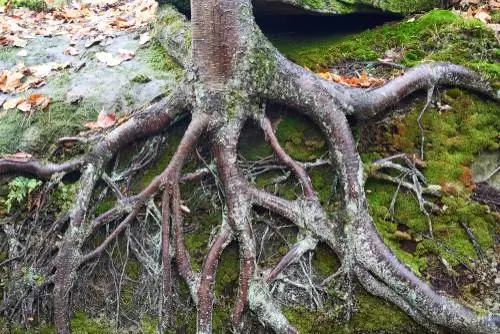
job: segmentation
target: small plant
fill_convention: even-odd
[[[12,207],[13,203],[16,202],[19,204],[23,202],[25,198],[29,198],[30,194],[39,186],[40,186],[42,182],[38,180],[34,179],[30,179],[23,177],[18,177],[14,179],[9,183],[9,193],[7,196],[7,200],[3,201],[7,212],[9,212]]]
[[[42,0],[13,0],[12,3],[12,7],[17,8],[25,7],[35,11],[42,11],[46,9],[46,5],[44,1]],[[0,5],[5,5],[7,2],[7,0],[0,0]]]

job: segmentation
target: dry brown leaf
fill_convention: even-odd
[[[112,54],[105,52],[97,52],[95,55],[96,57],[99,61],[107,64],[113,57]]]
[[[28,41],[24,39],[13,36],[12,35],[13,41],[12,45],[18,47],[23,48],[27,46]]]
[[[355,77],[351,78],[338,75],[327,72],[321,72],[316,74],[325,80],[345,85],[351,87],[368,88],[381,85],[385,83],[385,80],[381,78],[377,78],[369,77],[364,70],[360,77]]]
[[[474,17],[475,18],[481,21],[486,24],[491,21],[491,17],[487,12],[483,11],[482,11],[475,14]]]
[[[18,109],[24,112],[30,112],[32,108],[32,105],[27,101],[29,100],[23,100],[17,105],[17,109]]]
[[[88,122],[84,124],[87,127],[93,129],[99,129],[108,128],[112,126],[116,123],[116,115],[114,114],[106,114],[106,112],[105,111],[101,111],[98,116],[98,118],[96,122]]]
[[[69,47],[65,49],[64,53],[65,55],[74,56],[78,55],[80,53],[79,50],[74,47]]]
[[[135,52],[130,50],[123,49],[119,49],[119,56],[122,60],[126,61],[127,60],[133,59],[135,56]]]
[[[5,71],[0,77],[0,90],[5,93],[12,93],[17,91],[17,90],[22,84],[21,80],[24,76],[22,73],[18,72],[11,72]]]
[[[140,35],[139,44],[142,45],[143,45],[149,42],[151,38],[151,37],[149,33],[150,32],[146,32]]]
[[[19,103],[24,99],[20,98],[13,98],[8,100],[3,103],[3,108],[6,110],[12,109],[16,108]]]
[[[29,67],[29,72],[34,76],[39,78],[48,76],[52,70],[52,64],[48,63],[49,64],[45,64],[37,65]]]

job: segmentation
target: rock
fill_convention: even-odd
[[[139,39],[134,39],[134,35],[125,33],[110,39],[110,43],[106,45],[95,45],[85,50],[86,39],[74,41],[74,48],[86,51],[72,57],[66,50],[72,41],[66,36],[32,38],[25,48],[26,54],[22,59],[26,66],[44,65],[50,62],[59,64],[69,63],[71,67],[53,71],[45,79],[47,84],[37,89],[30,89],[23,93],[11,95],[0,93],[0,101],[17,97],[24,97],[30,94],[41,94],[51,99],[47,115],[54,115],[52,107],[57,105],[59,109],[68,110],[68,119],[60,125],[67,128],[59,130],[48,138],[47,126],[59,128],[59,123],[51,117],[39,122],[38,114],[28,122],[21,117],[15,117],[11,115],[0,123],[0,132],[13,134],[0,136],[0,153],[13,153],[12,149],[20,148],[33,152],[38,150],[50,140],[54,143],[60,135],[74,135],[83,129],[83,124],[93,119],[102,110],[120,116],[128,112],[148,106],[156,97],[166,95],[177,82],[178,76],[176,69],[160,68],[163,59],[156,54],[152,54],[150,48],[139,45]],[[120,49],[130,50],[136,53],[135,57],[115,67],[109,67],[97,60],[95,56],[95,52],[107,52],[117,56]],[[15,48],[5,48],[0,51],[0,68],[12,69],[19,60]],[[6,117],[7,113],[0,107],[0,114]],[[137,81],[138,75],[149,80]],[[19,144],[16,143],[15,137],[19,137]],[[48,120],[52,124],[45,124]]]
[[[257,12],[267,14],[286,13],[291,14],[295,13],[299,14],[298,8],[310,11],[321,13],[341,14],[357,12],[372,12],[377,9],[398,14],[407,14],[429,10],[436,7],[441,7],[442,0],[255,0]]]

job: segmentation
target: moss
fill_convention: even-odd
[[[256,161],[272,155],[273,154],[271,149],[265,140],[262,132],[254,125],[247,125],[244,129],[240,137],[238,145],[238,151],[246,160],[251,161]]]
[[[31,153],[38,153],[43,156],[47,154],[54,143],[56,138],[73,135],[84,129],[83,124],[96,118],[97,112],[93,109],[86,107],[79,107],[61,102],[57,101],[53,101],[49,106],[47,110],[35,112],[34,116],[30,117],[26,117],[17,111],[6,111],[0,112],[0,131],[2,135],[0,138],[0,153],[14,153],[20,150],[27,151]]]
[[[76,193],[79,183],[74,183],[66,184],[62,183],[59,183],[52,196],[52,203],[57,207],[59,212],[69,212],[76,198]]]
[[[340,261],[329,247],[321,242],[317,247],[314,253],[312,264],[315,270],[321,277],[325,278],[331,275],[337,271],[340,267]]]
[[[379,298],[372,296],[358,289],[357,296],[358,309],[351,321],[343,322],[337,313],[335,308],[323,310],[314,310],[306,308],[302,306],[284,307],[283,312],[289,321],[302,333],[417,333],[419,329],[417,325],[403,312],[391,304]]]
[[[402,250],[398,240],[394,234],[397,226],[390,219],[388,209],[396,187],[384,182],[369,180],[366,185],[369,207],[377,228],[392,251],[418,275],[428,266],[427,255],[434,254],[444,257],[453,267],[461,262],[468,263],[477,256],[468,236],[459,223],[464,221],[471,229],[484,250],[491,249],[494,243],[492,237],[496,219],[485,206],[471,202],[469,198],[474,187],[468,166],[480,152],[499,149],[497,135],[500,128],[500,110],[495,103],[483,100],[457,89],[451,89],[442,96],[443,101],[452,107],[451,111],[441,112],[431,109],[424,115],[422,123],[424,127],[426,138],[425,154],[427,165],[423,172],[431,184],[441,184],[446,194],[436,203],[445,208],[444,213],[431,215],[434,232],[437,240],[453,251],[453,255],[431,240],[422,240],[421,235],[428,233],[427,219],[420,212],[418,204],[412,195],[404,191],[399,193],[395,207],[395,221],[404,224],[414,239],[419,242],[415,253],[411,254]],[[416,121],[422,106],[419,102],[405,118],[393,121],[387,128],[375,147],[379,154],[386,155],[403,152],[410,154],[417,152],[420,135]],[[377,157],[372,153],[361,153],[365,162]]]
[[[215,333],[229,332],[231,328],[231,319],[233,306],[237,291],[239,271],[239,260],[238,247],[236,243],[232,243],[223,252],[218,264],[214,289],[216,302],[215,304],[213,318],[213,329]]]
[[[279,141],[289,155],[293,158],[300,161],[313,161],[319,158],[326,153],[326,143],[319,129],[307,118],[299,115],[286,115],[277,121],[276,131],[276,135]]]
[[[147,75],[143,74],[139,74],[134,77],[133,77],[131,81],[134,83],[146,83],[151,81],[151,80]]]
[[[443,98],[453,109],[449,112],[440,113],[432,109],[425,113],[422,122],[426,137],[426,159],[428,163],[425,174],[431,183],[446,185],[456,188],[459,193],[468,192],[468,185],[463,176],[474,157],[481,151],[494,151],[499,149],[500,145],[497,139],[497,135],[500,128],[500,110],[496,103],[483,100],[477,97],[463,93],[456,89],[450,93],[446,93]],[[398,122],[399,127],[391,137],[398,150],[409,153],[418,148],[420,133],[415,125],[421,105],[418,105],[408,116]]]
[[[13,61],[16,57],[17,53],[19,52],[17,48],[7,48],[5,47],[0,49],[0,62],[8,62]],[[5,0],[0,0],[0,2],[3,1]]]
[[[158,319],[156,318],[150,317],[148,316],[144,316],[141,320],[141,333],[146,334],[156,334],[158,331],[157,326],[158,328]]]
[[[190,1],[188,0],[160,0],[159,3],[162,4],[166,3],[174,5],[175,7],[181,11],[181,12],[186,13],[190,12]]]
[[[199,203],[197,210],[197,214],[186,217],[186,223],[189,226],[194,226],[195,230],[190,233],[185,235],[185,245],[191,257],[193,269],[198,270],[201,268],[205,254],[204,252],[207,248],[212,229],[219,225],[222,219],[220,211],[212,210],[210,202],[206,201],[207,202]]]
[[[116,198],[112,195],[108,195],[97,207],[95,212],[96,216],[98,216],[106,212],[114,207],[116,203]]]
[[[406,333],[417,333],[420,329],[405,313],[393,305],[384,300],[370,295],[366,293],[359,293],[357,296],[358,310],[354,316],[351,323],[347,325],[353,329],[353,332],[362,332],[375,333],[380,332],[389,333],[393,332]]]
[[[42,0],[13,0],[11,5],[15,8],[21,7],[25,7],[36,11],[41,11],[47,8],[44,1]],[[0,0],[0,5],[5,5],[7,2],[7,0]]]
[[[346,60],[376,60],[384,57],[385,52],[392,49],[401,52],[403,64],[410,66],[429,61],[447,61],[466,66],[478,70],[498,85],[500,78],[500,69],[498,51],[498,44],[493,31],[477,20],[466,20],[448,11],[442,10],[434,10],[429,13],[417,19],[413,22],[404,22],[396,24],[388,24],[382,27],[366,31],[362,33],[339,39],[328,37],[317,40],[275,40],[274,44],[290,59],[299,64],[316,70],[331,67],[331,65]]]
[[[77,334],[108,334],[115,333],[111,324],[107,321],[103,319],[91,319],[87,317],[84,313],[80,312],[76,312],[70,323],[72,333]]]
[[[180,70],[179,66],[175,62],[168,54],[158,42],[151,42],[148,47],[139,51],[138,56],[145,59],[146,63],[155,71],[174,71],[179,72]]]
[[[8,324],[0,322],[0,333],[21,334],[56,334],[55,330],[52,325],[47,324],[43,323],[36,326],[37,327],[27,329],[16,324],[9,328]]]
[[[186,128],[185,122],[180,123],[175,126],[169,128],[167,137],[165,145],[166,149],[162,152],[160,154],[157,160],[135,179],[131,187],[132,192],[136,193],[140,191],[150,184],[154,177],[160,174],[165,169],[174,153],[182,137]],[[132,151],[135,149],[131,148],[130,150]]]
[[[141,265],[137,260],[133,259],[128,259],[124,271],[126,278],[122,283],[120,294],[120,302],[121,308],[125,311],[133,311],[136,306],[140,303],[140,296],[137,296],[135,292],[135,282],[139,281],[141,272]]]
[[[500,10],[494,10],[490,12],[491,19],[491,23],[500,24]]]
[[[0,137],[0,154],[9,153],[16,153],[19,142],[19,134],[22,133],[26,126],[23,121],[23,118],[21,114],[16,112],[10,111],[0,111],[0,133],[2,134]]]

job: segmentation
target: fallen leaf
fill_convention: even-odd
[[[149,42],[151,38],[151,37],[149,33],[150,32],[146,32],[140,35],[139,44],[142,45],[143,45]]]
[[[19,47],[22,48],[26,47],[28,42],[27,41],[27,40],[21,38],[17,38],[17,36],[13,41],[13,46]]]
[[[16,92],[16,91],[22,84],[21,80],[24,76],[25,75],[19,72],[13,72],[4,71],[0,76],[0,90],[5,93],[11,93]]]
[[[80,53],[79,50],[74,47],[69,47],[65,49],[64,53],[65,55],[74,56],[78,55]]]
[[[13,98],[8,100],[3,103],[3,108],[6,110],[17,108],[15,107],[24,99],[20,98]]]
[[[99,35],[99,36],[90,40],[85,43],[85,48],[89,48],[95,44],[99,43],[107,37],[103,35]]]
[[[47,77],[50,73],[52,71],[53,65],[49,63],[50,64],[44,64],[32,66],[29,69],[30,73],[36,77],[40,78],[41,77]]]
[[[486,24],[491,21],[491,16],[487,13],[483,11],[482,11],[475,14],[474,17],[475,18],[481,21]]]
[[[106,112],[105,111],[101,111],[98,116],[98,118],[96,122],[88,122],[84,124],[87,127],[93,129],[99,129],[108,128],[112,126],[116,123],[116,115],[114,114],[106,114]]]
[[[32,107],[32,105],[26,100],[24,100],[17,105],[17,109],[18,109],[24,112],[28,112],[31,111]]]
[[[191,212],[189,208],[188,207],[184,205],[180,205],[180,207],[181,211],[182,211],[189,214]]]
[[[97,52],[95,55],[96,57],[99,61],[107,64],[109,61],[113,59],[113,58],[112,54],[105,52]]]

